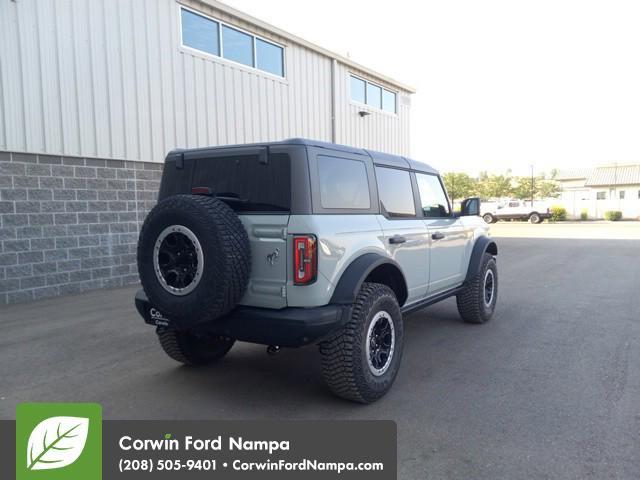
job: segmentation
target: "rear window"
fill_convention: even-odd
[[[321,207],[327,209],[370,209],[369,187],[365,163],[361,161],[335,157],[318,155],[318,172],[320,187]]]
[[[290,157],[286,154],[280,153],[262,157],[258,154],[234,155],[197,159],[191,183],[192,187],[209,187],[214,196],[223,200],[236,211],[268,213],[289,212],[291,202],[291,180]]]

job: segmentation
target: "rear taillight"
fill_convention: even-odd
[[[293,237],[294,257],[294,284],[299,285],[305,285],[315,282],[317,275],[317,244],[315,235],[297,235]]]

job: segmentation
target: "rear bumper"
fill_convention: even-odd
[[[267,345],[277,345],[283,347],[298,347],[318,342],[324,337],[339,328],[347,321],[350,311],[348,306],[331,304],[325,306],[310,308],[297,308],[291,307],[277,310],[273,309],[239,306],[226,316],[204,325],[199,325],[198,328],[214,334],[222,335],[242,341]],[[146,323],[152,325],[160,327],[179,327],[175,325],[150,303],[143,290],[139,290],[135,297],[135,304],[138,311]]]

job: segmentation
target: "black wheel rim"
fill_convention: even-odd
[[[367,337],[367,360],[372,373],[377,376],[384,374],[387,370],[391,362],[395,346],[395,329],[390,315],[386,312],[378,312],[374,317],[370,325]]]
[[[159,267],[163,277],[169,286],[179,289],[184,289],[194,280],[198,265],[196,250],[193,244],[186,236],[181,233],[176,232],[170,234],[162,241],[159,251]]]
[[[484,302],[486,307],[490,307],[493,301],[494,294],[495,288],[495,280],[493,272],[491,269],[488,269],[485,275],[484,288]]]
[[[154,266],[158,279],[165,290],[177,295],[184,295],[192,291],[198,284],[202,274],[204,260],[198,239],[192,231],[185,227],[175,225],[165,229],[157,239],[154,251]]]

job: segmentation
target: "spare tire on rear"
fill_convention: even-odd
[[[141,229],[137,252],[138,269],[142,285],[150,303],[171,320],[174,327],[184,329],[219,318],[233,309],[243,296],[247,286],[250,270],[250,247],[247,233],[235,212],[221,200],[212,197],[199,195],[175,195],[160,201],[149,213]]]

